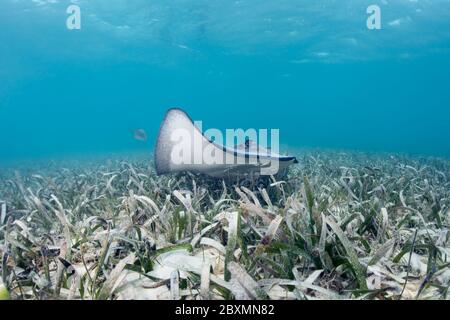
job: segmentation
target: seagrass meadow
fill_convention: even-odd
[[[272,178],[265,184],[240,183],[234,184],[190,174],[156,176],[151,155],[110,156],[101,159],[37,162],[0,170],[0,240],[2,299],[303,299],[307,300],[322,299],[449,299],[450,253],[448,228],[450,220],[450,160],[444,158],[316,150],[298,151],[299,164],[292,167],[285,177]]]

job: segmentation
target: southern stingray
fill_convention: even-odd
[[[160,127],[155,152],[155,159],[156,171],[158,175],[185,171],[204,174],[217,178],[255,178],[267,175],[275,175],[285,171],[290,164],[298,163],[294,156],[283,156],[248,139],[243,144],[233,147],[228,147],[215,142],[206,137],[183,110],[176,108],[168,110]]]

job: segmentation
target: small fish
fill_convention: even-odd
[[[135,129],[137,130],[133,130],[133,136],[135,140],[142,141],[147,141],[148,137],[148,136],[145,130],[143,129]]]

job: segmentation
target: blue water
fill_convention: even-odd
[[[175,106],[184,108],[195,120],[203,120],[203,128],[280,128],[281,144],[299,147],[328,148],[450,156],[450,0],[325,1],[321,0],[234,1],[216,0],[114,0],[77,1],[49,0],[0,0],[0,160],[9,160],[60,155],[114,152],[152,151],[160,123],[167,109]],[[369,4],[378,4],[382,11],[382,30],[368,30],[366,9]],[[81,30],[68,30],[66,8],[72,3],[79,5],[81,12]],[[146,143],[134,140],[130,130],[144,127],[150,138]]]

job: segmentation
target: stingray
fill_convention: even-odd
[[[232,147],[228,147],[217,143],[206,137],[183,110],[178,108],[168,110],[160,127],[155,150],[155,161],[156,171],[158,175],[180,172],[188,172],[204,174],[217,178],[242,178],[275,175],[285,171],[291,164],[298,163],[297,159],[292,156],[283,156],[248,139],[243,144]],[[180,154],[185,158],[189,161],[180,161]]]

